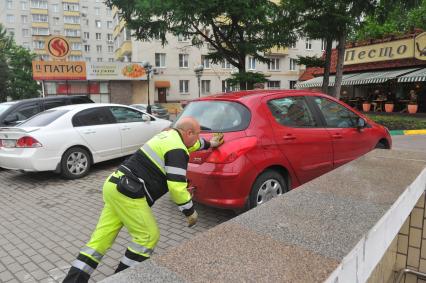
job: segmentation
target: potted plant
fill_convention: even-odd
[[[394,102],[390,100],[389,100],[385,102],[385,111],[388,113],[393,112],[394,108]]]
[[[362,106],[363,112],[369,112],[371,108],[372,96],[370,95],[368,95],[366,100],[363,102]]]
[[[418,106],[417,101],[411,101],[408,103],[407,110],[408,108],[408,113],[413,114],[417,112],[418,108]]]

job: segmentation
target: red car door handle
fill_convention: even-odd
[[[335,139],[341,139],[344,137],[340,134],[334,134],[331,136]]]
[[[297,138],[294,136],[290,135],[286,135],[282,138],[285,140],[294,140]]]

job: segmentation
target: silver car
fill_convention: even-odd
[[[151,109],[152,115],[158,118],[169,120],[170,116],[170,115],[167,109],[165,108],[160,104],[151,104]],[[147,104],[132,104],[130,106],[143,111],[146,112],[147,106]]]

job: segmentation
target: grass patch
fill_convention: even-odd
[[[426,129],[426,119],[424,118],[404,116],[388,115],[381,115],[367,114],[368,117],[374,121],[386,127],[390,130],[409,130],[422,129]]]

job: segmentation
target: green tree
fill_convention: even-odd
[[[273,1],[265,0],[215,0],[211,1],[197,0],[107,0],[106,2],[110,7],[115,6],[119,9],[121,18],[125,20],[128,27],[133,31],[133,35],[139,40],[148,41],[159,37],[163,45],[168,43],[166,34],[181,35],[192,39],[192,45],[199,47],[207,43],[211,48],[207,56],[213,63],[217,63],[225,59],[231,64],[238,69],[239,73],[246,73],[246,56],[252,56],[257,60],[263,62],[269,62],[264,53],[276,46],[288,46],[297,40],[294,23],[293,15],[283,10],[282,6]],[[246,82],[240,81],[240,89],[246,89]],[[253,78],[253,75],[242,75],[238,78]]]
[[[8,89],[10,73],[7,62],[7,55],[12,45],[12,39],[7,33],[5,28],[0,24],[0,102],[6,101],[6,99],[8,95]]]

